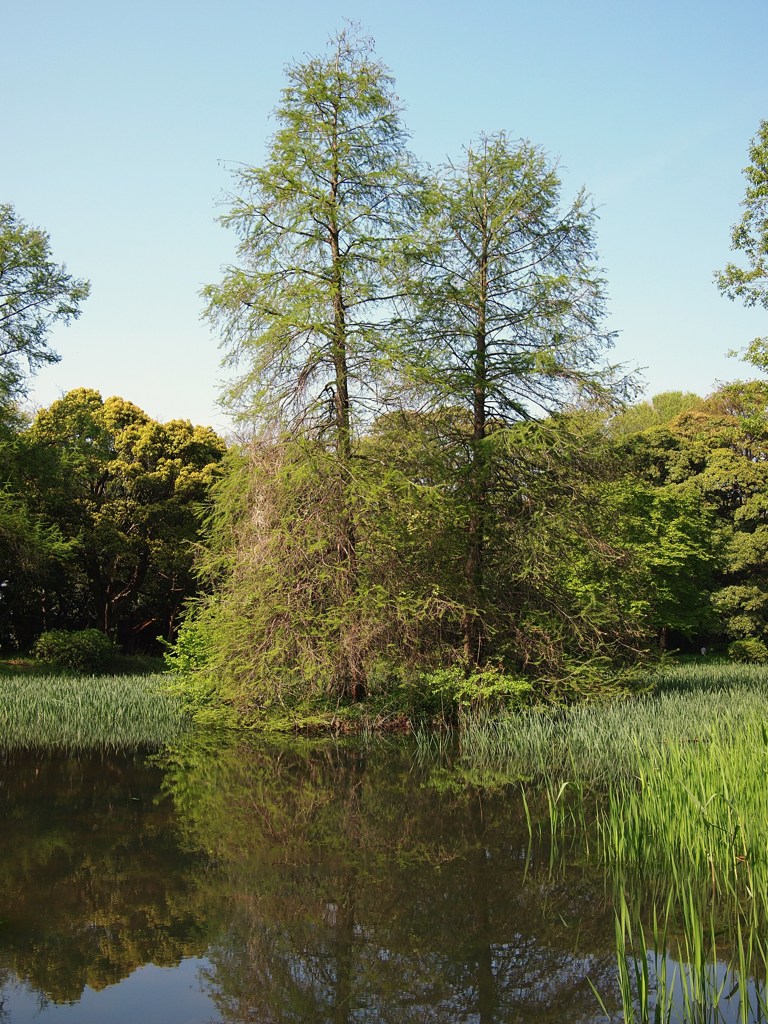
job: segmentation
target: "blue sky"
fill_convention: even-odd
[[[718,294],[711,277],[729,258],[729,230],[740,214],[749,141],[768,112],[768,0],[632,2],[598,0],[434,2],[293,2],[136,0],[129,5],[105,0],[8,0],[0,48],[0,94],[4,96],[0,173],[0,201],[12,203],[21,219],[49,231],[55,257],[93,284],[79,321],[50,335],[63,361],[38,373],[29,397],[44,406],[72,387],[87,386],[130,399],[160,420],[179,416],[225,428],[227,420],[215,404],[222,380],[217,339],[202,320],[199,292],[233,256],[234,238],[216,223],[233,163],[260,163],[275,123],[269,118],[282,86],[284,64],[323,50],[327,39],[347,18],[360,22],[395,77],[417,157],[435,163],[456,157],[477,132],[505,131],[542,146],[560,165],[566,198],[585,185],[599,210],[599,252],[608,282],[611,327],[620,332],[613,357],[643,369],[648,394],[677,388],[707,394],[717,383],[753,372],[725,353],[768,331],[768,313],[733,304]]]

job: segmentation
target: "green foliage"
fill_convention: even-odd
[[[619,691],[653,639],[707,634],[719,621],[710,599],[728,549],[734,569],[755,571],[762,552],[759,460],[751,460],[751,489],[737,516],[701,499],[704,468],[723,485],[729,455],[721,450],[733,416],[683,392],[660,396],[624,421],[612,412],[634,385],[604,359],[614,337],[604,328],[605,284],[595,256],[594,212],[585,193],[564,204],[557,170],[540,149],[502,134],[481,136],[460,161],[419,180],[407,152],[392,80],[366,41],[342,31],[327,54],[291,66],[265,166],[240,170],[232,209],[224,220],[240,237],[239,264],[206,291],[209,317],[221,327],[228,360],[242,370],[229,395],[252,420],[254,439],[232,458],[216,489],[198,572],[207,596],[192,606],[175,662],[199,701],[221,701],[247,717],[280,714],[319,700],[396,692],[415,707],[443,701],[453,708],[502,699],[506,680],[524,680],[538,699],[560,701]],[[761,416],[752,395],[752,412],[740,420],[754,434]],[[706,443],[696,433],[700,419],[714,427]],[[456,664],[466,667],[467,677],[452,677]]]
[[[225,449],[223,441],[210,429],[179,420],[159,424],[130,402],[114,396],[105,400],[94,390],[82,388],[70,392],[39,413],[21,439],[26,455],[23,480],[37,510],[67,543],[69,556],[40,598],[47,620],[70,626],[93,624],[107,632],[117,631],[123,641],[136,643],[136,634],[144,630],[146,646],[161,631],[170,636],[175,631],[182,601],[196,589],[192,573],[192,546],[200,531],[201,509]]]
[[[723,271],[715,274],[715,280],[720,291],[732,300],[739,299],[748,306],[761,305],[768,310],[768,121],[763,120],[749,147],[750,164],[743,171],[748,184],[741,204],[744,209],[743,217],[731,230],[731,248],[745,257],[747,264],[746,268],[729,262]],[[748,362],[764,371],[768,368],[768,337],[757,337],[749,343],[743,355]]]
[[[220,681],[214,681],[209,670],[214,648],[214,639],[190,609],[173,644],[163,639],[164,652],[163,661],[169,674],[164,689],[171,696],[178,700],[183,711],[192,716],[197,724],[209,727],[226,727],[236,724],[231,707],[223,698],[223,687]]]
[[[228,396],[252,421],[287,424],[313,435],[330,430],[343,449],[350,431],[366,409],[362,396],[371,396],[382,375],[389,340],[382,329],[387,307],[382,272],[392,240],[404,231],[409,188],[415,179],[391,74],[374,56],[371,40],[357,36],[352,28],[339,31],[330,41],[327,52],[287,66],[282,100],[274,112],[278,126],[263,167],[243,167],[235,173],[237,187],[232,208],[221,220],[239,234],[239,265],[229,269],[221,285],[205,288],[208,316],[221,329],[229,365],[244,367]]]
[[[731,642],[728,646],[728,656],[738,662],[748,662],[762,664],[768,662],[768,645],[762,640],[756,637],[748,637]]]
[[[482,136],[465,151],[463,162],[439,170],[424,201],[420,227],[403,245],[400,265],[405,302],[400,330],[405,339],[398,364],[411,401],[441,413],[463,411],[460,432],[451,439],[459,454],[451,487],[462,490],[467,514],[464,548],[458,555],[464,573],[463,659],[481,666],[489,656],[489,625],[484,606],[493,605],[497,595],[489,584],[487,541],[499,514],[494,495],[500,491],[514,501],[521,495],[513,475],[498,474],[489,440],[494,430],[583,401],[612,402],[624,394],[627,382],[602,358],[613,337],[602,326],[605,287],[594,260],[593,215],[587,195],[581,194],[569,204],[560,204],[560,179],[545,154],[528,142],[513,143],[504,133]]]
[[[512,709],[520,707],[531,699],[533,687],[530,681],[507,674],[499,667],[489,666],[481,670],[468,671],[461,666],[452,666],[423,674],[418,681],[418,685],[423,691],[423,699],[427,706],[440,708],[442,718],[452,718],[459,712],[468,712],[479,707]]]
[[[47,336],[54,323],[68,323],[79,316],[81,303],[89,294],[89,282],[76,279],[66,271],[66,267],[52,262],[49,236],[40,229],[30,227],[18,218],[10,204],[0,204],[0,392],[4,398],[23,391],[26,371],[33,371],[41,365],[58,361],[58,355],[47,346]]]
[[[733,227],[731,234],[731,248],[745,256],[748,264],[746,269],[731,263],[721,272],[716,275],[716,281],[720,290],[732,299],[738,298],[750,306],[757,304],[768,307],[768,122],[763,120],[749,147],[750,164],[744,169],[747,186],[742,204],[744,211],[741,221]]]
[[[422,222],[415,237],[406,240],[400,266],[409,307],[400,327],[408,332],[409,348],[403,353],[405,375],[410,385],[441,408],[464,408],[482,437],[492,421],[510,423],[572,404],[574,397],[614,401],[629,384],[602,360],[614,337],[602,327],[606,286],[595,262],[594,213],[588,196],[582,192],[568,204],[561,201],[561,182],[554,164],[541,149],[525,141],[514,142],[503,132],[481,136],[466,148],[462,162],[439,168],[423,204]]]
[[[192,608],[181,636],[206,657],[201,672],[244,713],[294,704],[314,695],[333,693],[351,662],[359,672],[391,650],[393,655],[417,642],[409,613],[413,597],[407,592],[391,596],[386,579],[371,577],[368,558],[387,547],[361,544],[357,553],[358,585],[351,587],[340,539],[344,534],[343,509],[339,502],[339,482],[335,460],[319,445],[282,443],[254,445],[232,465],[218,486],[210,527],[211,544],[199,568],[211,596]],[[367,521],[370,511],[355,488],[355,514]],[[438,603],[425,595],[423,617]]]
[[[682,414],[698,408],[703,404],[704,399],[692,392],[672,391],[655,395],[651,399],[628,406],[612,416],[608,422],[608,427],[612,436],[618,437],[636,434],[657,427],[666,427]]]
[[[190,614],[180,628],[174,643],[165,642],[163,659],[167,669],[175,675],[188,675],[203,670],[210,659],[210,640],[196,623],[194,617]]]
[[[34,653],[37,658],[76,672],[88,672],[95,673],[109,669],[117,653],[115,646],[110,638],[96,628],[77,631],[55,630],[44,632],[35,643]]]
[[[689,636],[768,639],[768,603],[764,567],[768,551],[768,531],[765,526],[768,486],[768,387],[764,381],[736,382],[721,388],[700,405],[680,415],[665,427],[652,428],[619,442],[633,474],[627,481],[639,500],[659,502],[667,521],[659,535],[655,553],[647,551],[653,586],[641,591],[650,596],[660,624],[663,617],[669,627]],[[645,478],[650,490],[639,481]]]
[[[695,487],[676,485],[655,488],[632,476],[625,476],[622,480],[607,484],[604,490],[605,511],[613,525],[605,527],[618,548],[624,552],[620,581],[616,582],[616,592],[621,593],[624,607],[640,618],[655,635],[661,638],[670,630],[687,637],[706,634],[717,624],[709,598],[719,558],[712,545],[713,512],[701,502],[701,496]]]
[[[599,430],[577,417],[519,426],[488,439],[495,472],[516,477],[515,491],[497,490],[491,541],[494,559],[485,614],[492,662],[449,684],[462,644],[467,601],[462,563],[468,514],[465,493],[454,485],[457,448],[445,438],[439,417],[394,416],[382,418],[356,449],[351,489],[359,531],[356,590],[350,593],[339,559],[338,481],[333,460],[321,444],[263,442],[229,456],[227,471],[216,486],[209,527],[209,543],[199,567],[209,596],[191,607],[173,663],[182,670],[180,687],[189,686],[193,701],[227,701],[246,717],[273,715],[334,693],[339,665],[354,658],[376,701],[390,695],[417,718],[455,709],[461,704],[514,696],[509,680],[526,680],[538,697],[559,698],[598,693],[614,672],[614,663],[636,658],[647,622],[634,605],[639,577],[614,571],[621,553],[612,546],[616,507],[606,504],[605,474],[611,471]],[[441,695],[424,677],[447,670]]]
[[[71,544],[65,540],[57,524],[47,521],[25,491],[19,487],[17,480],[10,480],[0,494],[0,593],[0,648],[6,650],[27,650],[39,632],[39,609],[42,595],[57,582],[58,569],[69,564],[73,554]]]
[[[221,328],[228,364],[245,367],[227,397],[271,439],[288,428],[292,436],[324,445],[328,456],[316,500],[331,520],[328,531],[297,531],[312,551],[314,545],[335,547],[336,554],[315,582],[325,590],[313,632],[325,629],[338,640],[333,659],[334,686],[341,695],[360,697],[366,689],[355,650],[360,616],[353,608],[360,599],[357,549],[360,533],[352,482],[352,450],[355,431],[375,407],[391,358],[385,324],[391,316],[391,293],[384,272],[393,239],[406,232],[405,213],[415,178],[390,74],[373,56],[372,43],[345,29],[332,38],[328,52],[286,68],[287,84],[275,113],[278,125],[264,166],[239,169],[233,209],[222,220],[240,235],[239,266],[228,269],[222,284],[205,289],[208,317]],[[294,646],[286,633],[278,633],[271,657],[277,662]],[[314,654],[320,646],[310,641],[308,658],[295,653],[312,686]],[[307,639],[301,623],[309,608],[299,609],[298,593],[291,601],[299,635]],[[286,612],[268,600],[268,606],[280,618]],[[263,558],[260,570],[267,575],[273,570]],[[290,555],[301,556],[295,544]]]
[[[725,747],[737,746],[744,735],[758,733],[768,711],[768,671],[760,665],[698,659],[695,663],[683,665],[671,663],[646,671],[636,680],[635,695],[618,694],[611,700],[580,702],[568,707],[535,707],[485,718],[471,717],[462,722],[460,760],[466,769],[487,770],[507,783],[524,778],[535,784],[551,784],[556,790],[563,782],[575,783],[587,790],[614,785],[631,789],[640,777],[651,779],[653,764],[661,777],[669,750],[688,751],[695,757],[703,744],[717,734]],[[426,735],[420,742],[430,745]]]

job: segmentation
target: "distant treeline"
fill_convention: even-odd
[[[105,401],[96,391],[77,388],[27,421],[10,404],[4,411],[0,449],[0,650],[28,650],[43,630],[98,628],[116,638],[126,651],[158,651],[157,636],[174,637],[183,603],[196,589],[191,565],[207,494],[225,450],[224,442],[209,428],[194,426],[188,421],[155,422],[132,403],[113,396]]]

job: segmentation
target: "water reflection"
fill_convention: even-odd
[[[207,952],[212,964],[206,983],[225,1021],[532,1021],[601,1019],[587,976],[610,996],[614,964],[612,911],[600,884],[583,871],[552,877],[547,850],[530,851],[523,811],[508,795],[435,787],[405,747],[364,751],[343,747],[270,749],[239,744],[213,759],[192,750],[169,765],[165,786],[181,808],[186,846],[208,849],[226,878],[227,928]]]
[[[0,795],[3,823],[0,833],[0,964],[39,996],[40,1005],[77,1001],[86,988],[98,991],[116,983],[145,963],[176,966],[182,958],[204,953],[209,940],[196,893],[199,858],[179,848],[176,838],[176,815],[170,802],[158,800],[162,772],[146,765],[144,756],[115,757],[103,755],[44,757],[26,753],[5,756],[0,767]]]
[[[415,760],[406,744],[361,750],[331,744],[274,746],[212,738],[195,740],[161,758],[102,755],[55,758],[8,754],[0,765],[0,896],[0,976],[7,1010],[14,1024],[58,1015],[81,1021],[126,1019],[189,1022],[495,1022],[604,1021],[588,978],[616,1013],[613,911],[602,881],[586,863],[552,870],[547,847],[530,848],[525,818],[514,794],[454,786]],[[157,993],[176,987],[187,993],[184,1009],[170,1015]]]

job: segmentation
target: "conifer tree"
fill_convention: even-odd
[[[241,370],[227,397],[261,436],[301,438],[321,447],[334,464],[336,537],[328,539],[337,556],[339,591],[354,599],[358,586],[358,530],[352,494],[353,448],[356,428],[376,410],[378,388],[386,367],[387,288],[385,266],[395,238],[402,233],[414,173],[391,75],[373,56],[372,42],[345,28],[332,39],[327,53],[289,66],[282,100],[275,112],[278,125],[264,166],[238,169],[232,209],[221,219],[239,235],[238,264],[227,269],[221,284],[206,289],[209,316],[221,329],[227,362]],[[340,693],[360,697],[364,688],[359,669],[348,652],[337,667]]]
[[[625,381],[603,359],[613,337],[604,327],[605,285],[595,260],[594,214],[587,196],[582,192],[568,205],[561,204],[559,173],[539,149],[527,142],[514,143],[502,133],[478,138],[460,165],[449,165],[439,173],[427,205],[420,236],[404,248],[404,290],[409,296],[403,327],[413,341],[404,361],[413,385],[434,407],[465,410],[466,436],[459,441],[466,452],[464,487],[468,521],[464,571],[465,583],[464,656],[468,666],[484,661],[485,548],[493,474],[489,434],[500,427],[553,412],[575,401],[613,400],[623,392]]]

